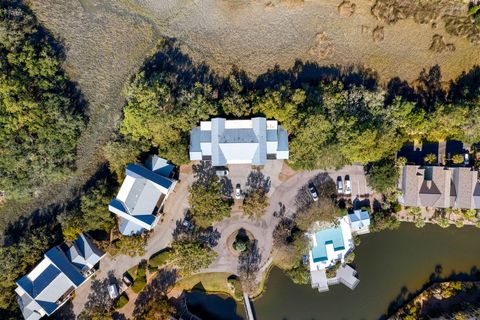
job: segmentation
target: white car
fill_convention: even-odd
[[[316,190],[314,186],[313,185],[309,185],[308,188],[309,191],[311,196],[312,196],[313,200],[316,201],[318,200],[318,195]]]
[[[117,298],[119,295],[118,286],[116,284],[112,284],[108,286],[108,291],[109,295],[112,300]]]
[[[343,183],[342,178],[340,175],[337,179],[337,193],[339,194],[343,194]]]
[[[344,194],[346,195],[350,195],[351,193],[351,183],[348,175],[346,175],[345,178],[345,189]]]
[[[235,193],[235,197],[236,199],[240,199],[241,197],[241,186],[242,185],[238,184],[237,183]]]
[[[464,165],[467,166],[469,165],[469,155],[470,154],[466,153],[464,155]]]

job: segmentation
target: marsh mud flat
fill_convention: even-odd
[[[438,64],[441,70],[443,80],[455,79],[461,72],[470,70],[480,60],[480,47],[472,45],[467,39],[446,34],[443,20],[439,17],[431,23],[419,24],[412,18],[397,21],[393,24],[388,24],[371,14],[373,1],[361,0],[343,1],[339,0],[297,1],[239,1],[210,0],[194,1],[190,0],[178,1],[130,0],[161,21],[168,21],[164,27],[165,34],[180,41],[184,50],[197,61],[204,61],[218,71],[228,72],[233,65],[253,76],[263,73],[277,65],[281,68],[291,68],[296,59],[313,62],[322,65],[360,65],[377,72],[382,81],[387,81],[394,77],[399,77],[403,80],[412,81],[416,79],[421,71]],[[439,38],[449,47],[444,50],[434,50],[438,46]]]

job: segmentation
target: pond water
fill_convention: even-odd
[[[296,285],[278,269],[273,269],[267,282],[265,293],[253,303],[256,320],[283,319],[309,319],[379,319],[386,313],[393,302],[422,288],[432,276],[445,278],[450,277],[458,278],[471,277],[471,273],[476,273],[476,266],[480,266],[480,253],[478,247],[480,243],[480,229],[472,227],[442,229],[438,226],[430,225],[418,230],[413,224],[404,224],[397,230],[371,234],[361,236],[361,245],[355,249],[355,265],[360,282],[353,292],[343,285],[331,286],[329,292],[320,293],[307,285]],[[235,306],[232,299],[229,307],[225,303],[221,309],[214,298],[219,298],[219,296],[196,293],[191,302],[195,302],[195,310],[202,310],[203,319],[237,319],[244,316],[242,306]]]

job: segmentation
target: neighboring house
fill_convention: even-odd
[[[111,201],[108,209],[119,217],[119,229],[122,234],[128,236],[141,233],[146,230],[151,230],[158,222],[164,202],[168,196],[173,190],[176,182],[173,178],[174,174],[174,166],[170,164],[166,160],[155,155],[144,166],[136,164],[129,164],[126,168],[126,176],[116,198]]]
[[[407,165],[402,168],[402,173],[399,184],[403,194],[399,198],[399,202],[407,206],[422,207],[445,208],[476,209],[480,209],[480,183],[478,180],[478,172],[472,168],[466,167],[423,166],[413,165]]]
[[[362,234],[369,233],[370,219],[370,217],[368,211],[360,209],[361,210],[354,210],[353,213],[352,213],[348,215],[350,222],[352,234]]]
[[[229,164],[241,164],[264,165],[266,164],[267,159],[288,159],[289,155],[288,146],[288,133],[274,120],[266,120],[266,118],[258,117],[247,120],[227,120],[223,118],[215,118],[210,121],[202,121],[199,127],[192,129],[190,139],[190,160],[212,160],[212,166],[225,166]]]
[[[67,301],[71,298],[75,290],[91,277],[96,269],[96,266],[105,254],[92,243],[90,239],[82,233],[72,244],[69,248],[65,243],[51,249],[44,254],[44,259],[28,274],[19,279],[15,290],[17,294],[17,300],[24,317],[27,320],[37,320],[44,316],[50,316]]]
[[[316,288],[321,292],[329,290],[329,285],[342,283],[351,289],[355,288],[359,281],[355,276],[357,272],[345,263],[345,258],[354,248],[353,234],[364,234],[369,232],[370,219],[367,211],[361,210],[355,210],[354,213],[339,218],[337,226],[330,228],[321,230],[315,233],[309,234],[311,242],[311,249],[309,252],[309,267],[310,271],[312,288]],[[335,277],[331,278],[327,278],[327,269],[335,267],[338,262],[342,265],[337,269]]]

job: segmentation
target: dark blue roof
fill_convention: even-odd
[[[85,279],[81,274],[68,259],[63,251],[61,251],[58,247],[54,247],[48,251],[45,255],[77,286],[81,285]]]
[[[172,181],[160,175],[153,172],[142,166],[134,164],[131,164],[127,165],[126,170],[127,174],[132,174],[137,175],[149,180],[167,189],[169,189],[173,183]]]

